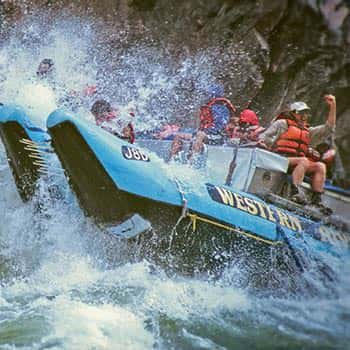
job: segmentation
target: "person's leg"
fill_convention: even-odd
[[[193,142],[192,149],[192,154],[195,153],[200,153],[203,151],[204,145],[204,141],[206,137],[207,137],[205,132],[201,131],[198,131]]]
[[[299,186],[303,181],[307,170],[309,166],[309,162],[310,162],[307,158],[303,157],[290,157],[289,159],[288,157],[289,163],[289,167],[293,169],[292,174],[292,182],[295,186]]]
[[[303,157],[298,158],[294,157],[289,159],[289,165],[292,169],[294,167],[292,174],[292,188],[291,199],[297,203],[302,204],[306,204],[307,202],[305,196],[300,189],[299,186],[302,182],[304,178],[305,174],[311,175],[312,179],[312,185],[311,185],[313,192],[311,198],[311,204],[312,204],[320,208],[323,213],[327,215],[331,214],[332,210],[323,205],[321,201],[321,195],[323,191],[326,175],[326,165],[320,162],[315,162]]]
[[[167,160],[168,161],[172,160],[183,148],[183,140],[181,136],[179,135],[175,135],[171,144],[169,156]]]
[[[323,214],[328,215],[332,214],[332,209],[325,206],[322,202],[321,196],[324,190],[324,185],[326,177],[326,167],[324,163],[320,162],[313,162],[311,160],[306,173],[307,174],[312,176],[312,190],[313,192],[311,198],[311,204],[319,208]]]
[[[311,175],[312,177],[312,190],[315,192],[322,193],[324,189],[324,187],[326,176],[326,167],[324,163],[320,162],[311,162],[310,160],[310,163],[307,169],[306,174]]]
[[[290,197],[291,200],[299,204],[304,205],[308,202],[307,201],[303,191],[300,186],[305,176],[308,166],[308,159],[304,157],[288,157],[289,163],[289,168],[292,169],[292,181]]]

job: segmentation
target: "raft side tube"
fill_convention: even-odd
[[[121,139],[86,120],[72,116],[62,110],[58,110],[50,114],[47,121],[47,126],[49,131],[55,127],[64,123],[72,124],[76,129],[75,137],[83,139],[86,145],[94,155],[96,159],[112,181],[119,190],[134,194],[134,195],[151,199],[151,200],[181,207],[182,201],[178,189],[174,180],[169,177],[169,174],[165,175],[165,165],[163,160],[149,155],[141,149]],[[62,134],[62,145],[65,141],[66,135]],[[63,152],[71,152],[70,148],[66,148]],[[83,153],[79,148],[74,151],[82,154]],[[81,162],[77,156],[78,164]]]
[[[37,187],[37,183],[41,175],[40,168],[44,161],[37,148],[39,144],[47,142],[49,138],[46,132],[32,124],[25,111],[21,108],[15,105],[4,105],[0,107],[0,137],[5,147],[9,164],[12,171],[19,194],[24,202],[29,201],[33,196]]]
[[[50,134],[52,137],[52,145],[56,152],[68,177],[69,183],[76,194],[80,203],[81,207],[87,215],[102,223],[117,223],[125,220],[127,216],[131,215],[139,206],[143,207],[144,203],[136,203],[129,194],[118,189],[118,188],[97,159],[95,155],[78,131],[75,125],[69,122],[64,122],[49,129]]]
[[[28,135],[23,128],[16,122],[8,122],[6,123],[0,123],[0,135],[6,150],[8,160],[19,194],[24,202],[29,201],[33,196],[36,190],[37,182],[40,177],[40,166],[33,163],[33,160],[29,156],[31,152],[27,151],[24,144],[19,141],[22,139],[29,139]]]

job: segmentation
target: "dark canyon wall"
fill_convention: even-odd
[[[46,1],[0,1],[2,40],[6,40],[6,36],[13,25],[25,17],[36,12],[49,14],[52,18],[63,13],[73,16],[90,17],[96,19],[96,26],[102,28],[100,41],[105,40],[111,47],[119,45],[130,46],[137,42],[150,41],[176,58],[194,55],[204,49],[211,50],[214,57],[211,62],[215,76],[223,82],[233,102],[242,107],[248,105],[257,111],[265,124],[282,108],[292,100],[304,100],[313,107],[312,124],[321,123],[325,120],[327,111],[321,97],[326,93],[336,94],[338,106],[338,117],[336,141],[348,179],[350,170],[350,1],[332,0],[262,0],[258,1],[190,0],[108,0],[62,1],[48,0]]]

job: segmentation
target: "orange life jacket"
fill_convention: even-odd
[[[308,150],[311,139],[310,138],[309,127],[307,123],[299,120],[290,113],[284,113],[279,116],[275,119],[284,119],[288,122],[288,127],[287,131],[282,134],[277,141],[274,146],[273,150],[278,153],[283,153],[289,156],[303,157],[308,155]]]

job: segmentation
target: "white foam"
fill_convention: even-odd
[[[106,304],[87,304],[80,301],[75,301],[62,297],[55,300],[51,306],[52,332],[49,338],[54,339],[62,344],[64,348],[71,349],[124,349],[126,350],[151,349],[154,342],[153,336],[145,328],[143,319],[128,310],[116,305]]]
[[[46,120],[49,114],[54,111],[57,107],[56,100],[56,96],[54,90],[49,86],[45,84],[32,82],[25,84],[18,88],[18,92],[13,99],[13,103],[17,104],[24,108],[29,114],[32,122],[36,125],[46,129]]]
[[[233,312],[250,310],[250,302],[247,296],[242,292],[229,287],[214,286],[206,282],[191,280],[179,282],[170,279],[165,281],[158,280],[153,283],[152,287],[148,289],[145,298],[145,303],[152,309],[160,310],[172,318],[176,318],[186,320],[192,317],[206,318],[211,319],[214,315],[218,315],[224,311],[229,311]]]

